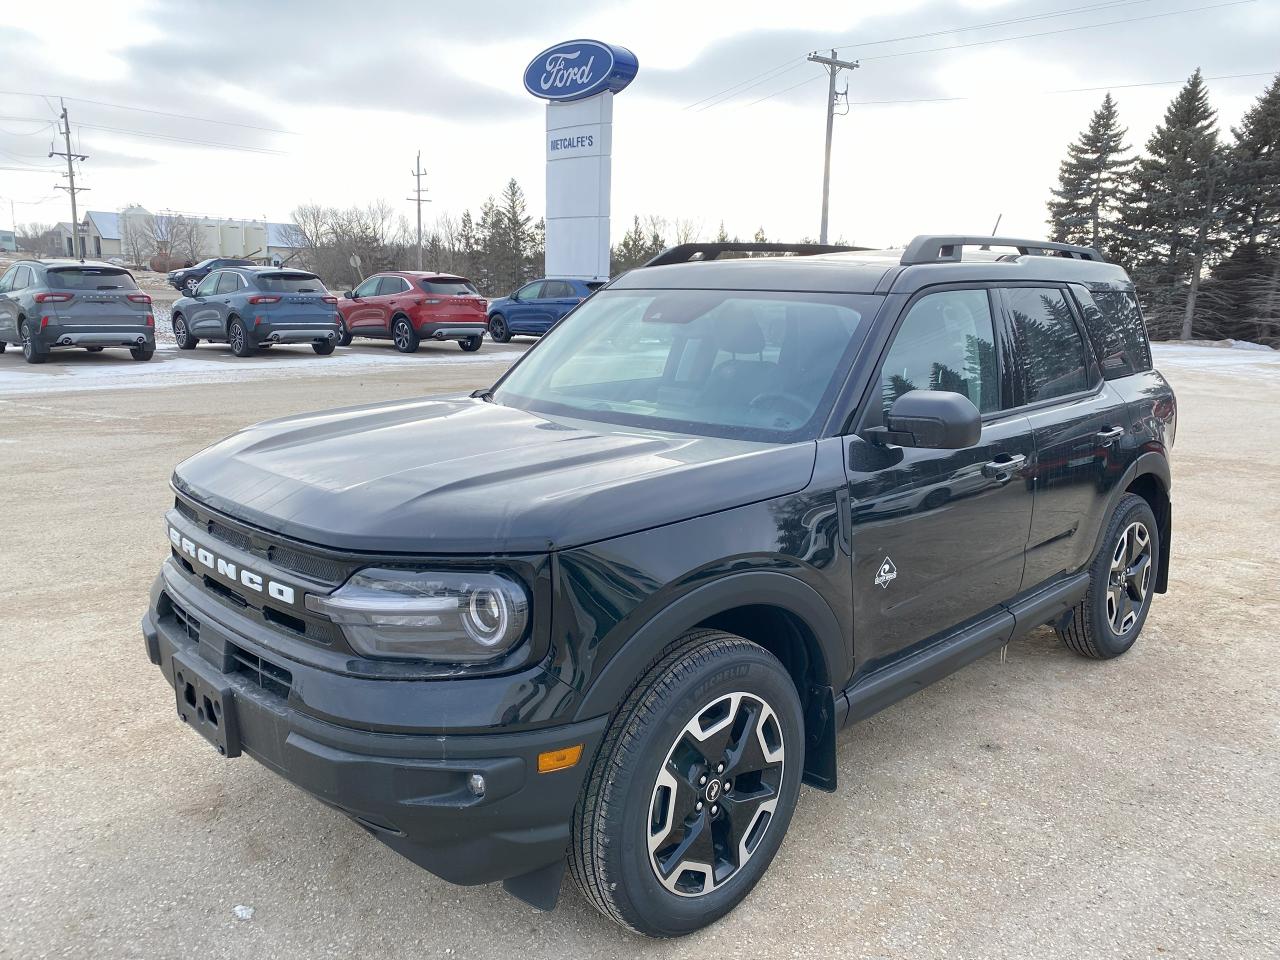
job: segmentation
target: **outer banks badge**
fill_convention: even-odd
[[[892,560],[887,556],[879,567],[874,580],[875,584],[883,588],[887,589],[889,585],[897,576],[897,569]]]

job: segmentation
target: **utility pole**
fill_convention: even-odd
[[[828,237],[828,219],[832,137],[833,133],[834,109],[836,101],[836,75],[843,69],[853,70],[861,67],[858,61],[844,61],[837,59],[837,50],[831,49],[829,58],[814,51],[808,55],[807,60],[824,65],[829,74],[829,85],[827,103],[825,152],[820,235],[819,242],[826,245]]]
[[[431,201],[422,196],[427,190],[421,186],[421,179],[427,172],[421,168],[421,152],[418,151],[414,169],[412,173],[415,179],[414,197],[406,198],[415,203],[417,212],[417,270],[421,271],[423,267],[422,257],[423,253],[422,242],[422,204]]]
[[[77,192],[83,192],[90,188],[77,188],[75,184],[74,161],[79,160],[83,161],[89,159],[85,155],[73,153],[71,148],[69,118],[65,103],[60,99],[62,107],[60,118],[62,125],[61,132],[65,139],[65,151],[54,151],[51,146],[48,157],[59,156],[66,158],[68,186],[59,185],[55,188],[67,190],[70,197],[72,217],[71,223],[72,241],[72,256],[84,260],[85,249],[81,240],[76,197]]]

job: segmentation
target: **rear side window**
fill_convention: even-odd
[[[323,293],[324,289],[322,282],[313,275],[302,273],[260,274],[257,278],[257,287],[264,292],[281,293]]]
[[[400,294],[408,290],[408,283],[403,278],[396,276],[386,276],[381,279],[379,290],[379,295],[383,296]]]
[[[565,281],[546,281],[542,295],[543,298],[552,299],[574,298],[576,295],[571,285]]]
[[[47,272],[49,286],[54,289],[77,290],[136,290],[137,286],[131,274],[125,270],[109,268],[79,267],[53,268]]]
[[[1113,379],[1152,369],[1152,361],[1148,337],[1136,296],[1132,292],[1116,290],[1099,290],[1084,293],[1080,296],[1086,328],[1094,344],[1101,362],[1104,379]]]
[[[431,294],[449,296],[478,296],[478,291],[470,281],[462,279],[446,279],[442,278],[433,280],[419,280],[420,285],[424,291]]]
[[[1085,390],[1089,385],[1085,346],[1064,291],[1056,288],[1008,288],[1004,291],[1025,373],[1026,401],[1030,403],[1047,400]]]
[[[1000,384],[995,352],[994,327],[987,290],[978,289],[944,291],[927,295],[912,305],[897,334],[881,369],[880,386],[883,408],[885,413],[901,395],[915,389],[954,392],[966,396],[983,413],[1000,409]]]
[[[217,294],[228,294],[237,292],[241,286],[241,279],[237,274],[228,271],[221,274],[216,290]]]

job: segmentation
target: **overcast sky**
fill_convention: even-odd
[[[586,37],[628,46],[641,61],[637,80],[615,99],[612,202],[615,239],[637,214],[693,220],[708,239],[721,223],[746,238],[762,225],[771,239],[818,235],[826,81],[820,68],[803,60],[808,50],[834,48],[863,67],[840,76],[853,106],[834,123],[831,236],[866,245],[893,245],[925,231],[986,233],[1003,213],[1002,234],[1044,235],[1044,204],[1063,152],[1110,87],[1135,145],[1144,143],[1178,85],[1129,86],[1183,80],[1199,65],[1208,81],[1224,134],[1269,81],[1266,74],[1280,70],[1280,0],[827,0],[579,2],[479,0],[466,4],[234,0],[205,5],[167,0],[61,0],[55,5],[10,0],[0,31],[0,221],[8,227],[11,198],[18,222],[70,219],[55,162],[47,158],[57,99],[66,95],[83,162],[81,208],[115,210],[129,203],[206,215],[283,220],[302,202],[344,205],[387,199],[408,215],[414,152],[421,148],[432,201],[425,217],[476,207],[514,175],[525,188],[534,217],[543,213],[544,105],[523,91],[520,76],[533,54],[560,40]],[[184,141],[255,148],[255,153]]]

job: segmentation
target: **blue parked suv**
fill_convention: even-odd
[[[179,349],[192,350],[202,340],[228,343],[237,357],[248,357],[260,348],[280,343],[310,343],[316,354],[331,355],[337,345],[340,331],[336,297],[329,294],[320,278],[308,272],[270,267],[233,267],[212,272],[200,282],[192,296],[181,298],[174,303],[171,312],[174,335]]]
[[[507,297],[492,301],[488,310],[488,328],[491,338],[497,342],[509,342],[513,335],[540,336],[574,307],[604,285],[604,281],[586,281],[574,279],[543,278],[526,284]]]

